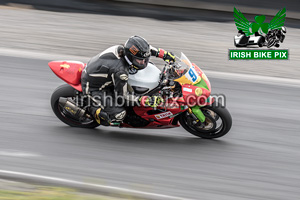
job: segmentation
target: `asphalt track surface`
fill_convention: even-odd
[[[90,183],[94,183],[192,199],[270,199],[274,200],[295,199],[299,198],[300,174],[300,166],[299,105],[300,96],[298,87],[292,87],[210,78],[214,94],[225,94],[227,106],[233,117],[233,128],[226,136],[217,140],[206,140],[197,138],[180,128],[164,130],[152,130],[108,128],[100,127],[94,130],[82,129],[68,127],[57,119],[51,111],[50,98],[52,91],[58,86],[63,84],[51,71],[47,65],[48,60],[29,59],[5,56],[0,56],[0,78],[1,84],[0,109],[1,115],[0,138],[0,156],[1,170],[7,170],[68,179]]]

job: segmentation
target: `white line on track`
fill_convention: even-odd
[[[38,180],[43,181],[53,181],[58,183],[67,184],[71,184],[79,186],[83,186],[86,187],[103,189],[112,192],[125,192],[125,193],[134,195],[143,196],[146,198],[156,199],[165,200],[193,200],[191,199],[183,198],[179,197],[160,194],[154,193],[145,192],[136,190],[129,189],[118,187],[104,185],[87,183],[71,180],[60,178],[39,175],[20,172],[10,171],[4,170],[0,170],[0,176],[3,175],[10,175],[15,177],[13,178],[29,178]]]
[[[4,156],[17,157],[37,157],[41,156],[41,155],[28,152],[24,152],[15,150],[0,150],[0,156]]]
[[[206,70],[204,70],[205,74],[209,77],[217,78],[219,79],[232,80],[250,82],[259,83],[273,85],[287,86],[300,87],[300,80],[294,79],[284,78],[265,76],[257,75],[243,74],[235,73],[221,72]]]
[[[70,55],[57,54],[51,53],[46,53],[28,50],[15,49],[5,48],[0,48],[0,55],[5,56],[19,57],[22,58],[32,59],[51,60],[77,60],[79,61],[86,62],[91,58],[87,57]]]
[[[220,72],[216,71],[204,70],[204,71],[208,76],[209,77],[228,80],[244,81],[249,82],[260,83],[274,85],[285,86],[300,87],[300,80],[294,79],[274,77],[257,75],[244,74],[236,73]],[[76,56],[72,55],[54,54],[44,53],[26,50],[21,50],[5,48],[0,48],[0,55],[5,56],[11,56],[15,57],[35,59],[48,60],[75,60],[83,62],[87,62],[90,58],[91,57]]]

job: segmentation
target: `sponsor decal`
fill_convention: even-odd
[[[200,76],[202,72],[201,71],[199,67],[198,66],[194,66],[193,64],[192,68],[193,67],[199,76]]]
[[[65,107],[66,111],[67,110],[71,113],[75,115],[76,113],[74,110],[69,107]]]
[[[155,115],[156,118],[159,119],[165,118],[173,115],[173,113],[169,111],[167,112],[166,112],[159,114]]]
[[[66,64],[62,64],[61,66],[60,64],[60,67],[67,68],[67,69],[70,68],[70,65]]]
[[[196,81],[198,76],[196,74],[194,69],[192,68],[190,68],[188,72],[190,76],[192,81],[195,82]]]
[[[192,90],[191,88],[183,87],[183,91],[190,92],[191,94]]]
[[[201,88],[196,88],[195,91],[196,96],[201,96],[203,92]]]
[[[137,47],[133,45],[132,45],[129,50],[133,55],[136,55],[139,51]]]

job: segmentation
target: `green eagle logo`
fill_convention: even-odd
[[[240,32],[240,30],[244,32],[246,36],[249,36],[254,34],[257,32],[262,35],[268,33],[270,29],[271,30],[277,29],[281,30],[281,28],[284,24],[286,15],[286,9],[284,8],[278,12],[275,16],[270,22],[271,23],[264,23],[266,17],[263,15],[259,15],[255,16],[255,21],[254,23],[250,23],[239,10],[234,7],[234,20],[237,28]]]

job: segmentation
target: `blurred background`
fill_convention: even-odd
[[[142,35],[149,43],[158,48],[163,48],[178,54],[182,51],[187,54],[189,58],[206,69],[228,72],[233,72],[268,75],[279,77],[285,77],[298,78],[297,65],[299,61],[299,21],[300,17],[299,10],[299,2],[295,0],[283,1],[240,1],[236,3],[232,1],[203,1],[191,0],[183,1],[179,0],[161,1],[154,0],[150,1],[109,1],[91,0],[87,1],[71,0],[58,0],[30,1],[20,0],[10,1],[2,0],[2,5],[6,7],[2,11],[1,23],[2,27],[1,36],[2,40],[1,47],[6,48],[14,48],[56,54],[83,56],[88,58],[115,44],[123,44],[131,35]],[[286,7],[287,18],[286,23],[288,36],[280,48],[289,48],[291,58],[288,62],[255,62],[254,66],[252,62],[228,62],[228,48],[234,48],[233,37],[238,33],[233,20],[233,10],[234,6],[242,12],[248,20],[253,22],[256,15],[262,14],[267,15],[266,22],[270,22],[280,9]],[[266,63],[271,67],[265,67]]]
[[[299,79],[300,47],[300,4],[298,0],[275,1],[247,1],[217,0],[219,1],[177,0],[160,1],[156,0],[117,0],[113,1],[91,0],[0,0],[0,70],[0,108],[1,114],[0,119],[0,177],[4,178],[3,170],[7,170],[68,179],[172,196],[178,199],[295,199],[299,197],[300,176],[299,161],[300,152],[299,117],[300,83]],[[132,35],[141,35],[153,46],[179,54],[183,52],[207,73],[214,94],[225,94],[227,107],[233,118],[233,129],[224,137],[217,140],[205,140],[196,138],[181,128],[165,130],[150,130],[106,128],[100,127],[94,130],[77,129],[68,127],[58,120],[51,111],[50,100],[52,90],[64,83],[52,73],[47,64],[52,60],[78,60],[86,63],[93,56],[113,45],[122,44]],[[286,61],[228,61],[228,49],[234,48],[233,38],[237,33],[233,15],[233,7],[239,9],[249,21],[253,23],[255,15],[266,15],[266,23],[270,21],[281,8],[286,7],[286,20],[287,36],[280,48],[289,50],[290,59]],[[163,64],[161,60],[153,58],[153,62],[159,65]],[[157,196],[153,199],[164,199]]]

